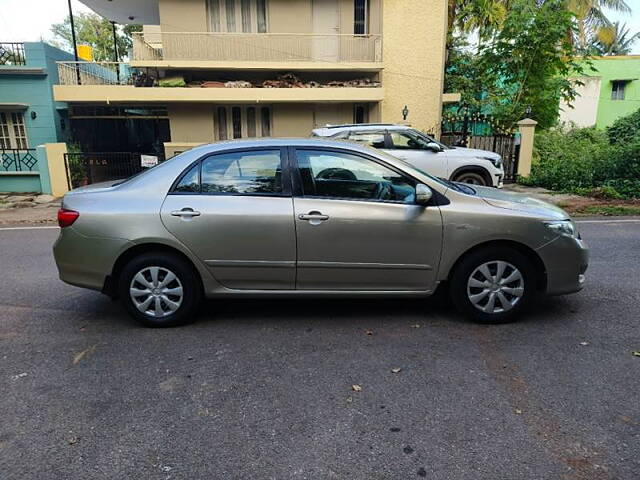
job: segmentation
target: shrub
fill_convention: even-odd
[[[611,155],[607,137],[603,132],[590,127],[585,129],[576,129],[566,132],[556,129],[545,131],[536,135],[532,171],[527,183],[540,186],[554,190],[561,190],[565,191],[583,187],[592,187],[601,179],[614,160]]]
[[[614,122],[611,126],[606,129],[606,132],[610,143],[614,145],[626,144],[634,140],[640,140],[640,109],[635,112],[625,117],[620,118]]]
[[[621,198],[640,198],[640,178],[630,179],[617,178],[617,179],[608,180],[604,183],[603,188],[607,187],[612,189],[616,191]]]

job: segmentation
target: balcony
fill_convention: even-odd
[[[156,78],[156,69],[134,68],[127,63],[105,62],[58,62],[59,85],[54,85],[54,100],[69,102],[116,102],[137,103],[198,102],[217,103],[350,102],[377,102],[383,100],[383,89],[377,81],[366,78],[354,78],[352,73],[339,72],[341,76],[351,75],[351,79],[334,80],[331,73],[318,74],[307,72],[307,79],[300,79],[291,73],[275,79],[270,77],[270,72],[262,72],[260,77],[255,75],[226,82],[209,79],[194,80],[187,83],[180,77],[181,82],[175,82],[175,77]],[[318,75],[327,77],[322,83],[312,79]]]
[[[382,35],[333,34],[329,35],[311,34],[187,32],[163,32],[153,34],[152,38],[146,39],[143,33],[135,33],[133,39],[133,47],[132,66],[142,66],[166,68],[226,68],[312,70],[350,70],[354,69],[376,71],[381,69],[382,55]]]

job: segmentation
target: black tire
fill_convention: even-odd
[[[492,186],[487,180],[486,176],[479,172],[475,171],[466,171],[460,173],[455,176],[454,181],[464,183],[475,185],[484,186]]]
[[[450,277],[450,294],[456,308],[464,314],[479,323],[493,324],[506,323],[515,320],[522,312],[536,292],[537,288],[537,278],[534,266],[528,258],[517,250],[508,247],[490,246],[475,251],[465,256],[455,267]],[[485,290],[481,287],[477,290],[473,288],[468,291],[468,284],[470,277],[481,265],[496,261],[506,262],[517,269],[520,273],[523,280],[523,293],[517,302],[507,311],[487,313],[481,310],[473,304],[469,297],[469,293]],[[511,300],[516,297],[508,294],[507,298]],[[507,267],[507,272],[512,272],[511,268]],[[496,303],[501,303],[497,298]]]
[[[118,285],[119,296],[129,314],[136,320],[145,326],[154,327],[169,327],[187,324],[195,320],[202,300],[203,294],[201,283],[197,273],[192,266],[179,256],[174,254],[163,252],[150,252],[135,257],[123,268],[119,278]],[[162,301],[160,309],[167,312],[166,316],[158,317],[152,316],[139,310],[131,297],[130,290],[134,276],[148,267],[160,267],[160,275],[163,275],[164,269],[173,273],[178,280],[168,285],[172,287],[182,287],[182,297],[176,310],[170,313],[167,304]],[[169,300],[177,300],[177,297],[169,296]],[[152,302],[155,304],[155,297]]]

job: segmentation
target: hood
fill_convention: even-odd
[[[570,217],[566,212],[557,206],[525,194],[517,193],[489,187],[483,187],[474,185],[473,188],[482,199],[489,204],[495,207],[525,212],[543,217],[550,220],[560,220],[569,219]]]
[[[122,181],[121,179],[117,180],[113,180],[95,183],[77,188],[70,191],[65,195],[70,195],[82,193],[102,191],[108,190]]]
[[[484,150],[476,149],[461,147],[452,147],[448,150],[444,150],[445,155],[455,156],[470,157],[488,158],[497,159],[501,158],[499,154],[492,152]]]

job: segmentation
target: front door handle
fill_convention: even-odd
[[[317,225],[324,221],[328,220],[330,216],[325,215],[318,211],[312,211],[307,214],[299,214],[298,217],[300,220],[304,220],[309,221],[309,223],[313,225]]]
[[[171,212],[172,217],[173,216],[184,217],[189,218],[202,215],[199,211],[196,211],[189,207],[185,207],[180,210],[176,210]]]

